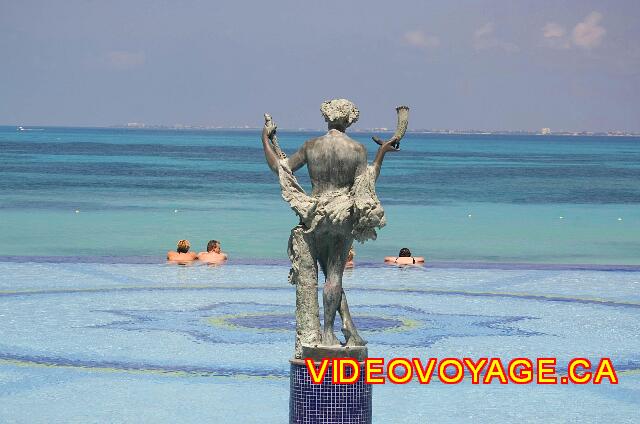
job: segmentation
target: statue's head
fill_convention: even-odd
[[[358,120],[359,116],[359,110],[353,103],[345,99],[333,99],[322,103],[320,110],[325,119],[330,129],[337,129],[343,131]]]

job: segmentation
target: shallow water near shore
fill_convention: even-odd
[[[298,221],[280,197],[277,181],[264,162],[258,131],[188,131],[70,128],[46,128],[42,131],[18,131],[13,127],[0,127],[0,235],[11,243],[0,243],[0,255],[116,255],[157,255],[161,258],[179,239],[188,238],[196,250],[203,250],[208,239],[217,238],[234,259],[286,259],[286,243],[290,229]],[[375,261],[406,246],[431,261],[507,262],[640,265],[640,138],[479,135],[468,136],[408,134],[400,152],[387,155],[376,190],[386,210],[388,226],[379,231],[379,240],[356,247],[359,260]],[[278,136],[285,152],[291,153],[315,133],[282,131]],[[368,147],[370,160],[377,147],[366,133],[351,132],[351,136]],[[310,186],[305,168],[298,172],[301,183]]]

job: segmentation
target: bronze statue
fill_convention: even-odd
[[[336,313],[340,313],[346,346],[363,346],[367,343],[358,333],[350,315],[346,296],[342,287],[342,278],[348,253],[354,240],[363,241],[376,238],[375,227],[380,228],[385,225],[384,212],[375,192],[375,185],[385,154],[399,149],[399,143],[407,128],[408,108],[403,106],[397,108],[398,116],[398,128],[392,138],[385,142],[374,136],[374,140],[380,146],[372,165],[368,165],[366,148],[346,135],[345,130],[359,118],[359,112],[353,103],[345,99],[335,99],[322,103],[321,111],[328,125],[328,131],[325,135],[306,141],[298,151],[289,157],[284,154],[277,142],[276,127],[270,115],[266,114],[262,138],[265,155],[269,167],[278,175],[283,197],[300,218],[300,224],[292,230],[288,250],[292,265],[289,277],[290,282],[296,286],[296,343],[295,358],[301,358],[303,346],[341,346],[333,330]],[[311,196],[305,193],[292,173],[306,164],[312,184]],[[320,330],[318,298],[317,294],[318,274],[318,262],[325,277],[323,293],[324,327]]]

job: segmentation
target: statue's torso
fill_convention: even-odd
[[[313,195],[319,195],[325,192],[351,187],[358,172],[366,168],[367,163],[366,150],[363,145],[353,140],[345,134],[335,130],[331,130],[325,135],[309,141],[306,148],[306,161],[313,188]]]

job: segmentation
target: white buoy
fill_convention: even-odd
[[[619,218],[616,220],[621,221],[623,220],[622,217],[617,217]]]
[[[76,215],[77,214],[81,212],[79,210],[75,210]]]
[[[562,216],[560,216],[559,219],[564,219],[564,217]]]
[[[178,213],[178,209],[176,209],[175,208],[174,213]]]
[[[472,216],[472,214],[468,214],[468,217],[471,218]]]

